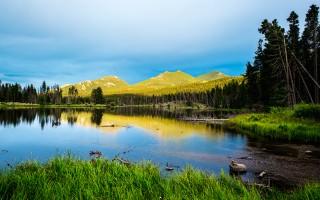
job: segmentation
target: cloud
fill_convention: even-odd
[[[263,18],[279,18],[281,23],[285,25],[285,19],[291,10],[296,10],[302,17],[311,3],[316,3],[316,1],[282,0],[284,1],[268,0],[259,1],[253,0],[228,0],[224,1],[208,0],[76,0],[26,0],[22,1],[0,0],[0,68],[2,73],[18,74],[16,80],[20,82],[30,82],[43,79],[62,84],[87,79],[97,78],[107,74],[114,74],[124,78],[131,83],[144,79],[161,71],[180,69],[196,74],[215,69],[222,69],[226,72],[233,74],[242,74],[244,64],[253,57],[259,35],[257,30]]]

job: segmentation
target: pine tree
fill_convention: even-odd
[[[319,23],[318,19],[319,11],[319,7],[315,5],[311,5],[306,15],[305,24],[305,28],[303,32],[301,43],[302,51],[302,62],[306,68],[308,72],[312,75],[313,80],[309,77],[307,73],[304,73],[304,76],[308,83],[308,88],[312,95],[313,100],[315,103],[319,103],[319,89],[314,83],[314,81],[317,82],[319,83],[318,71],[318,50],[319,42],[318,31]]]
[[[101,88],[102,87],[98,87],[98,88],[92,90],[91,95],[91,99],[92,103],[97,104],[104,104],[105,102],[104,95],[103,97],[103,92]]]

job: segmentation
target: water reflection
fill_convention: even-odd
[[[45,160],[60,152],[70,151],[82,157],[87,158],[89,150],[101,150],[107,156],[112,157],[120,152],[126,151],[128,149],[135,149],[128,154],[128,159],[137,160],[151,160],[157,163],[163,163],[170,162],[179,165],[192,164],[197,167],[208,170],[216,169],[218,172],[223,168],[227,169],[228,160],[226,155],[235,154],[242,152],[246,143],[246,138],[235,134],[226,133],[220,125],[210,125],[199,123],[191,123],[177,120],[176,118],[187,116],[192,116],[192,112],[185,112],[187,113],[139,109],[135,111],[131,109],[126,110],[121,108],[114,110],[104,110],[98,109],[94,110],[78,109],[32,109],[0,110],[0,139],[2,142],[0,149],[5,149],[10,150],[8,154],[0,156],[0,161],[7,156],[8,161],[14,158],[18,161],[30,159],[30,155],[36,156],[36,159]]]
[[[9,163],[13,165],[25,160],[34,159],[44,162],[53,156],[63,154],[68,151],[83,159],[90,159],[89,153],[92,149],[101,151],[106,158],[112,158],[122,152],[129,152],[120,156],[131,161],[137,162],[143,160],[150,160],[163,167],[168,163],[182,167],[190,165],[200,169],[218,173],[222,170],[228,171],[230,161],[234,159],[246,164],[249,171],[245,177],[249,179],[254,179],[255,175],[263,170],[276,177],[286,177],[290,183],[306,182],[310,180],[320,180],[320,155],[320,146],[306,145],[299,145],[287,143],[276,143],[272,141],[257,141],[247,137],[226,131],[219,125],[186,122],[176,119],[195,116],[204,117],[228,117],[231,113],[203,111],[199,112],[190,111],[186,112],[148,109],[144,108],[133,108],[127,109],[120,108],[111,110],[98,109],[94,110],[82,109],[30,109],[0,110],[0,167],[4,167]],[[306,154],[306,150],[313,153]],[[252,159],[241,159],[250,157]]]
[[[166,138],[172,138],[187,137],[194,134],[203,135],[209,138],[223,138],[225,133],[220,125],[207,124],[197,123],[188,123],[188,122],[165,118],[157,116],[131,116],[119,115],[104,113],[100,110],[96,110],[92,112],[79,112],[73,113],[72,111],[72,116],[76,116],[77,121],[70,121],[70,112],[63,112],[61,116],[62,122],[66,122],[70,124],[75,124],[86,127],[95,127],[99,130],[105,133],[121,133],[122,129],[128,129],[132,127],[138,127],[143,129],[159,137]]]
[[[142,108],[118,108],[113,110],[93,109],[95,110],[81,109],[18,109],[12,110],[0,109],[0,125],[4,127],[11,125],[15,127],[20,125],[22,123],[32,124],[36,120],[38,120],[42,130],[47,126],[50,127],[55,127],[60,125],[62,120],[72,126],[76,124],[87,126],[93,126],[95,125],[101,128],[110,128],[117,129],[120,127],[127,127],[131,125],[136,125],[153,131],[162,133],[163,135],[176,134],[182,134],[195,132],[199,131],[203,133],[210,131],[213,125],[193,124],[175,120],[181,118],[198,116],[199,117],[207,117],[212,116],[217,118],[222,117],[226,117],[230,115],[230,113],[220,111],[216,112],[207,111],[195,112],[191,110],[182,111],[180,110],[172,111],[152,109]],[[220,126],[216,126],[215,129],[222,134],[222,130]],[[107,125],[115,125],[109,127]]]

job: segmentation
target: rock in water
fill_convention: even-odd
[[[100,158],[102,155],[103,154],[99,151],[90,151],[89,154],[92,158],[93,157]]]
[[[237,161],[232,160],[230,165],[229,165],[231,173],[232,172],[240,173],[244,173],[248,170],[247,169],[246,165],[239,163],[235,162]]]

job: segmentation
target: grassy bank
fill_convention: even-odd
[[[259,138],[260,137],[265,137],[273,139],[280,139],[292,141],[307,142],[320,142],[320,105],[298,105],[293,108],[272,108],[269,113],[253,114],[254,113],[248,114],[239,115],[231,119],[225,124],[227,128],[250,135],[251,136]]]
[[[247,186],[238,180],[223,174],[219,176],[207,175],[199,171],[188,168],[181,172],[168,177],[161,176],[158,168],[152,164],[148,163],[128,166],[115,162],[100,159],[94,162],[78,160],[68,157],[56,158],[43,165],[33,162],[24,163],[12,169],[0,173],[0,198],[3,199],[320,199],[320,185],[310,185],[290,193],[285,193],[273,191],[262,191],[251,186]]]
[[[106,105],[102,104],[58,104],[51,104],[45,105],[35,104],[23,103],[13,102],[10,102],[6,103],[0,103],[0,109],[8,109],[13,108],[11,109],[26,108],[106,108]]]

